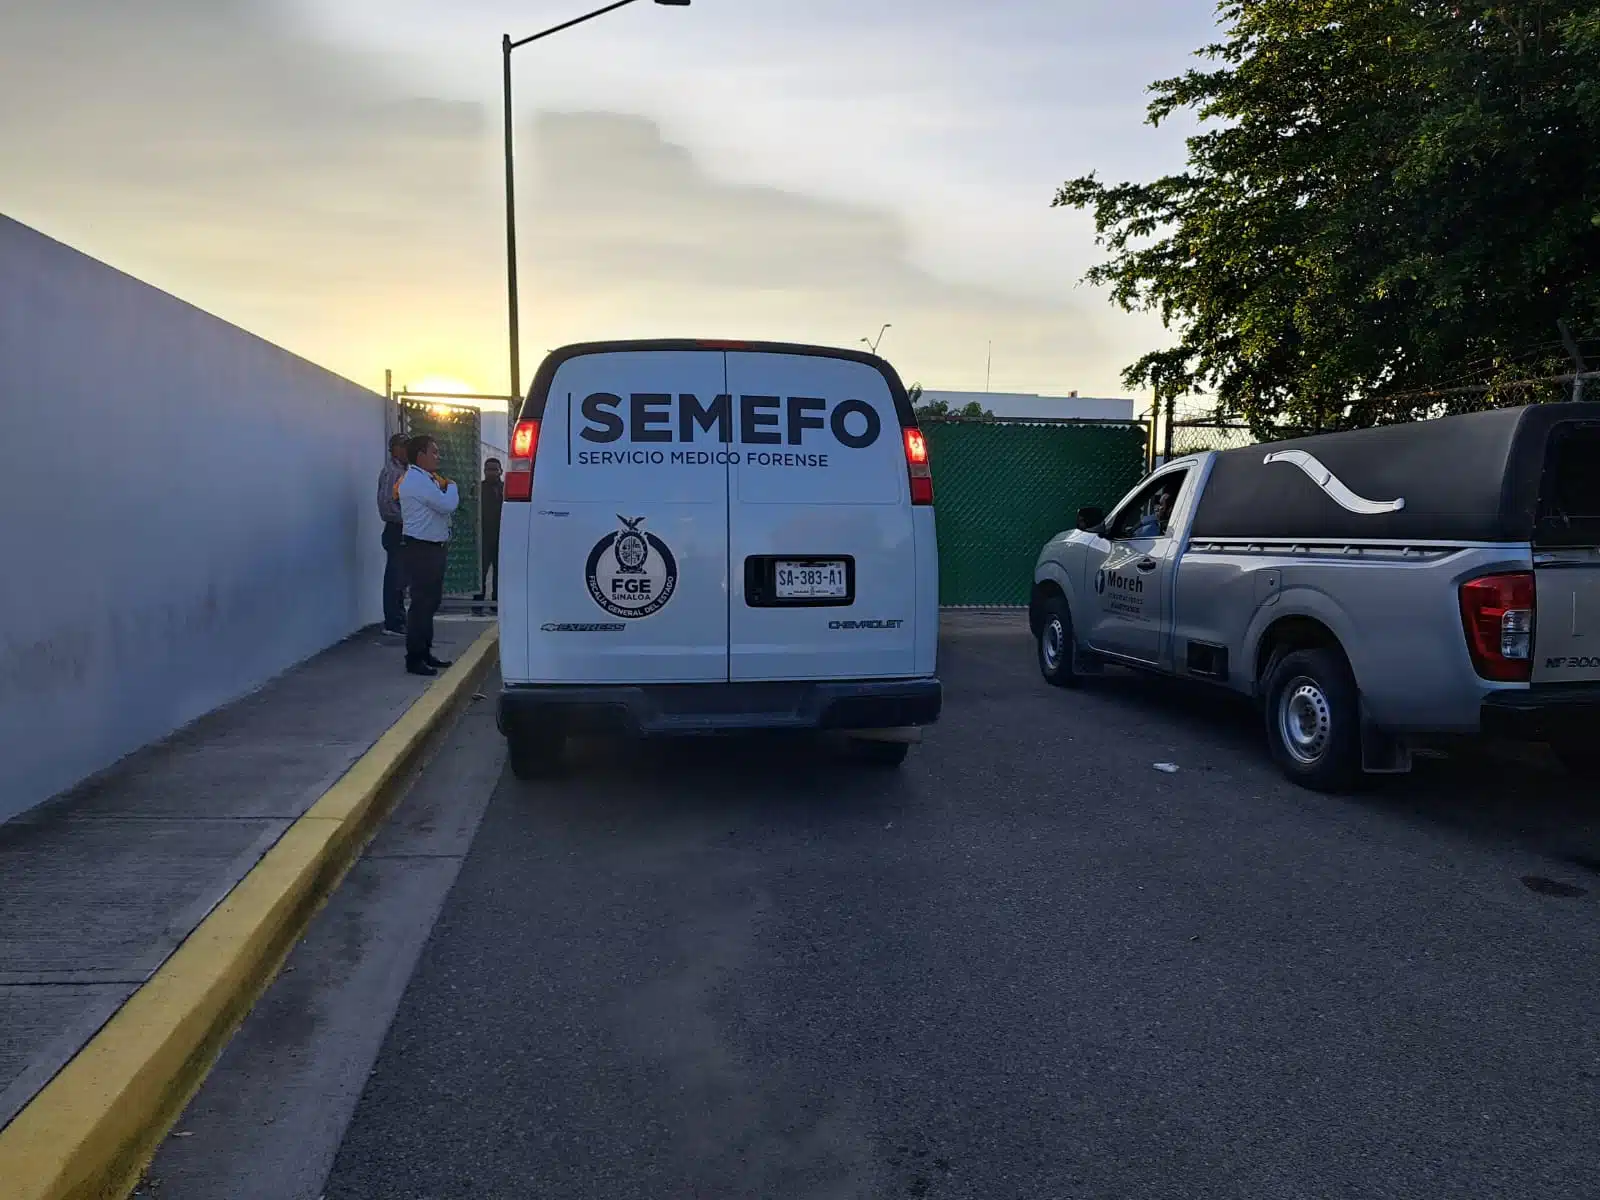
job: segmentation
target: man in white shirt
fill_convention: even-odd
[[[411,601],[407,617],[407,672],[430,677],[451,664],[432,655],[434,617],[442,600],[451,517],[460,503],[456,484],[437,473],[441,458],[436,440],[421,434],[407,441],[408,469],[399,482],[398,493],[403,528],[402,543],[406,575]]]

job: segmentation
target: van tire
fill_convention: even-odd
[[[1064,597],[1052,596],[1044,602],[1037,641],[1038,662],[1041,673],[1046,682],[1057,687],[1078,687],[1084,678],[1081,667],[1082,652],[1077,644],[1069,607]]]
[[[902,741],[885,741],[862,738],[851,738],[848,742],[849,755],[855,762],[868,766],[890,769],[898,767],[904,763],[909,751],[909,743]]]
[[[508,759],[513,776],[519,780],[527,781],[550,777],[559,773],[562,768],[566,738],[559,731],[542,730],[535,732],[523,731],[507,735]]]
[[[1271,755],[1288,779],[1312,790],[1335,793],[1353,788],[1361,776],[1360,706],[1358,686],[1343,653],[1333,646],[1291,651],[1275,661],[1264,690],[1266,728]]]

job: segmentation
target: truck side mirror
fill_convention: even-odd
[[[1105,515],[1101,508],[1094,506],[1087,506],[1079,508],[1077,516],[1077,528],[1086,531],[1095,532],[1099,530],[1104,523]]]

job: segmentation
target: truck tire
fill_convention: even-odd
[[[852,760],[863,765],[888,769],[899,767],[908,756],[909,744],[902,741],[884,741],[861,738],[851,738],[848,742],[848,751]]]
[[[519,731],[508,734],[507,741],[509,763],[514,777],[523,781],[547,778],[559,773],[562,766],[566,738],[560,731],[542,730],[538,731]]]
[[[1270,752],[1284,774],[1292,781],[1315,791],[1336,792],[1351,789],[1361,777],[1360,709],[1359,691],[1346,659],[1338,648],[1323,647],[1289,652],[1278,660],[1270,672],[1265,690],[1265,720]]]
[[[1080,651],[1077,645],[1069,608],[1064,597],[1053,596],[1043,604],[1043,616],[1037,642],[1039,668],[1045,681],[1056,687],[1075,687],[1081,684],[1083,677],[1080,667]]]

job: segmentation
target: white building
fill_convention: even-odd
[[[1075,391],[1064,397],[1031,394],[924,390],[918,403],[922,405],[944,400],[951,411],[957,411],[975,401],[997,418],[1034,419],[1043,418],[1130,421],[1134,419],[1134,403],[1132,399],[1079,397]]]

